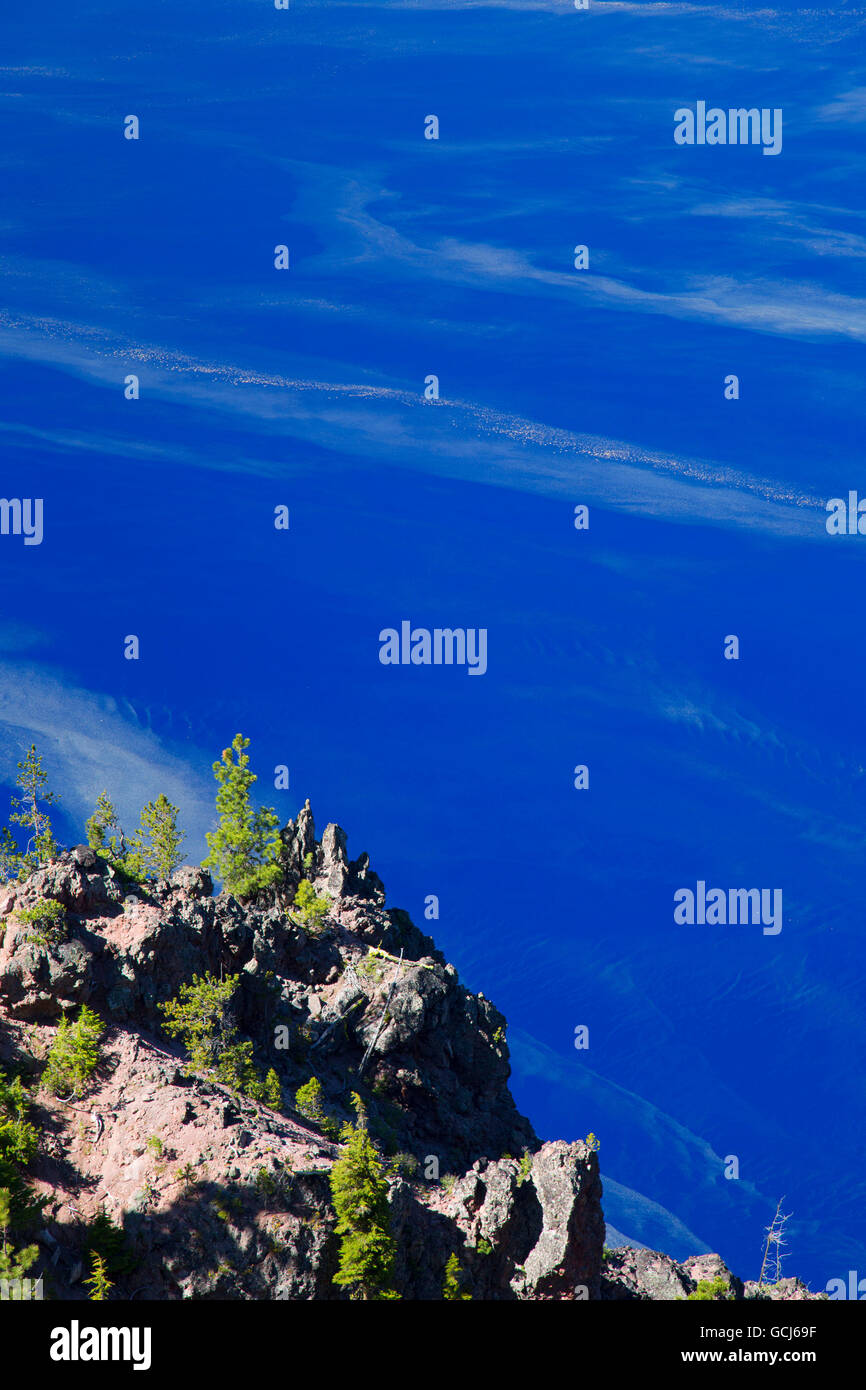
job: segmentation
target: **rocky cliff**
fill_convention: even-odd
[[[350,862],[342,829],[330,824],[318,841],[309,804],[282,833],[286,883],[268,902],[248,904],[214,891],[205,871],[184,867],[170,881],[133,886],[86,846],[71,850],[0,895],[0,1068],[19,1070],[37,1098],[33,1114],[41,1139],[30,1173],[46,1201],[38,1267],[54,1297],[80,1298],[89,1230],[101,1209],[125,1232],[124,1257],[116,1261],[114,1298],[333,1299],[347,1296],[332,1284],[339,1254],[329,1183],[338,1123],[352,1119],[350,1092],[363,1096],[370,1131],[390,1168],[390,1216],[397,1243],[395,1286],[405,1299],[440,1299],[448,1256],[458,1254],[465,1288],[477,1299],[679,1299],[721,1273],[735,1298],[770,1295],[739,1283],[714,1256],[679,1264],[643,1249],[606,1252],[598,1155],[584,1143],[541,1143],[510,1097],[506,1020],[488,1000],[467,990],[433,944],[401,910],[386,908],[384,889],[364,855]],[[166,1038],[159,1009],[185,983],[207,974],[238,977],[234,1021],[261,1069],[275,1069],[285,1102],[276,1110],[188,1069],[183,1052]],[[65,1101],[35,1088],[60,1019],[83,1004],[95,1010],[106,1025],[98,1068],[81,1096]],[[291,902],[304,877],[331,905],[321,922],[304,925]],[[310,1119],[292,1108],[295,1092],[313,1076],[321,1082],[324,1119]],[[63,923],[49,932],[35,930],[20,913],[46,899],[62,905]],[[808,1296],[794,1280],[772,1297]]]

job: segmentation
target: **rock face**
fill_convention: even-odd
[[[752,1281],[744,1283],[732,1274],[717,1254],[710,1254],[692,1257],[681,1264],[660,1253],[644,1249],[623,1247],[605,1254],[600,1296],[604,1299],[618,1301],[637,1300],[674,1301],[688,1298],[698,1290],[699,1283],[712,1284],[719,1280],[725,1288],[720,1297],[737,1301],[745,1299],[778,1300],[826,1299],[826,1294],[813,1294],[798,1280],[793,1278],[780,1280],[778,1284],[761,1286]]]
[[[0,893],[0,1067],[17,1066],[34,1088],[59,1020],[87,1003],[106,1023],[99,1069],[82,1097],[65,1103],[40,1090],[35,1115],[42,1139],[32,1174],[46,1202],[42,1270],[55,1297],[81,1298],[87,1225],[102,1208],[125,1232],[129,1259],[116,1274],[116,1298],[336,1299],[347,1295],[332,1283],[339,1257],[328,1175],[340,1149],[332,1140],[340,1122],[353,1119],[350,1092],[363,1095],[371,1134],[391,1167],[390,1205],[397,1250],[394,1285],[404,1298],[441,1299],[446,1262],[456,1253],[466,1289],[481,1300],[676,1299],[713,1274],[698,1259],[681,1266],[651,1252],[625,1249],[603,1257],[604,1228],[597,1154],[583,1144],[541,1143],[510,1097],[506,1019],[482,995],[473,995],[404,911],[386,908],[384,889],[365,854],[349,861],[344,831],[330,824],[318,841],[309,802],[282,833],[285,883],[266,900],[248,904],[214,890],[207,872],[186,866],[167,881],[132,887],[90,849],[80,846]],[[207,973],[238,978],[232,1022],[251,1043],[260,1076],[272,1067],[283,1088],[281,1113],[186,1068],[182,1052],[162,1032],[159,1005],[176,995],[181,985]],[[330,902],[319,925],[306,924],[291,904],[302,877]],[[314,1075],[322,1086],[324,1126],[292,1109],[294,1093]],[[64,910],[48,927],[20,915],[46,899]],[[736,1297],[802,1297],[806,1294],[751,1292],[725,1271]]]
[[[181,984],[209,971],[240,976],[239,1023],[266,1063],[280,1071],[293,1092],[314,1071],[346,1119],[345,1083],[369,1051],[364,1073],[377,1087],[380,1126],[393,1130],[401,1148],[435,1154],[443,1168],[464,1165],[477,1157],[538,1146],[530,1124],[517,1112],[507,1086],[509,1070],[504,1017],[488,1001],[467,991],[431,941],[400,910],[385,911],[380,883],[363,858],[347,863],[343,830],[328,825],[320,845],[315,841],[311,814],[307,808],[283,834],[287,862],[297,866],[312,854],[315,890],[331,898],[332,914],[318,933],[303,928],[284,904],[245,906],[229,895],[213,896],[209,876],[187,867],[167,883],[124,889],[114,871],[82,846],[8,890],[0,901],[0,920],[6,926],[0,951],[0,1008],[8,1018],[30,1023],[53,1022],[82,1002],[116,1024],[160,1031],[158,1005],[176,994]],[[15,913],[47,897],[66,908],[65,940],[44,942]],[[287,1058],[274,1049],[274,1025],[285,1024],[291,1043]],[[401,960],[371,956],[372,945]]]

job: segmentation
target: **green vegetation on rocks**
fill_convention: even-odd
[[[249,770],[249,757],[246,751],[250,741],[238,732],[229,748],[223,750],[221,761],[212,764],[217,784],[216,808],[219,816],[218,830],[206,834],[209,852],[202,866],[213,870],[221,880],[226,890],[242,898],[254,897],[260,891],[276,883],[283,873],[279,857],[282,844],[279,832],[279,818],[272,808],[253,809],[249,792],[258,777]]]
[[[42,1085],[54,1095],[66,1099],[81,1096],[99,1063],[99,1040],[104,1030],[102,1022],[98,1015],[85,1005],[81,1005],[77,1020],[72,1024],[65,1015],[60,1021],[55,1038],[49,1051],[47,1064],[42,1076]]]
[[[384,1301],[400,1298],[391,1283],[396,1246],[390,1231],[390,1211],[388,1201],[388,1183],[379,1157],[367,1131],[363,1104],[357,1095],[352,1095],[359,1123],[355,1126],[345,1124],[342,1133],[345,1149],[341,1157],[333,1166],[330,1179],[333,1203],[337,1216],[336,1233],[341,1237],[339,1267],[333,1283],[349,1289],[352,1299]]]
[[[181,984],[177,997],[157,1006],[164,1016],[163,1027],[169,1036],[180,1039],[189,1054],[190,1071],[210,1073],[223,1083],[257,1101],[261,1101],[276,1109],[282,1105],[281,1087],[276,1073],[271,1067],[264,1081],[260,1078],[253,1059],[254,1046],[251,1040],[240,1039],[232,1014],[232,1001],[241,981],[238,975],[219,980],[210,971],[202,977],[194,974],[192,982]]]

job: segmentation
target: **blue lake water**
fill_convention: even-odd
[[[762,1232],[782,1194],[791,1212],[789,1269],[817,1287],[866,1263],[862,1165],[866,977],[861,924],[866,805],[863,650],[859,630],[866,538],[827,536],[825,500],[864,493],[864,21],[853,4],[822,8],[597,3],[584,15],[561,3],[335,5],[229,0],[206,7],[50,6],[9,20],[2,79],[3,169],[0,371],[3,496],[45,498],[44,543],[0,537],[0,747],[7,770],[34,737],[64,797],[64,835],[74,840],[104,785],[129,817],[163,788],[181,805],[194,856],[212,817],[211,761],[239,728],[248,735],[264,798],[290,816],[309,795],[320,831],[333,818],[462,973],[508,1015],[516,1099],[543,1138],[599,1135],[612,1226],[678,1256],[714,1248],[745,1278],[758,1272]],[[672,112],[698,101],[784,110],[784,149],[676,147]],[[401,624],[488,629],[488,672],[380,664],[378,633]],[[783,889],[784,927],[675,925],[673,893],[696,884]],[[289,765],[291,790],[273,792],[271,768]],[[425,895],[439,895],[441,919],[424,924]],[[128,633],[141,637],[141,660],[122,659]],[[590,766],[589,791],[573,789],[575,765]],[[276,505],[290,506],[290,530],[273,529]],[[127,374],[140,376],[140,400],[123,399]],[[274,270],[276,245],[290,247],[290,271]],[[739,635],[740,660],[723,659],[726,635]],[[587,532],[572,525],[577,503],[591,507]],[[139,141],[122,138],[128,113],[141,120]],[[427,114],[440,116],[439,141],[422,136]],[[589,246],[589,270],[573,269],[575,245]],[[428,375],[439,376],[440,400],[423,399]],[[578,1025],[589,1027],[589,1050],[573,1047]],[[732,372],[741,398],[723,397]]]

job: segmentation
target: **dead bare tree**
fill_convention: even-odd
[[[781,1213],[784,1196],[779,1200],[773,1219],[765,1231],[765,1244],[762,1264],[758,1284],[763,1285],[768,1282],[778,1283],[782,1277],[782,1261],[786,1257],[782,1252],[787,1243],[785,1239],[785,1226],[791,1215]],[[771,1266],[774,1268],[774,1279],[770,1281],[769,1276]]]

